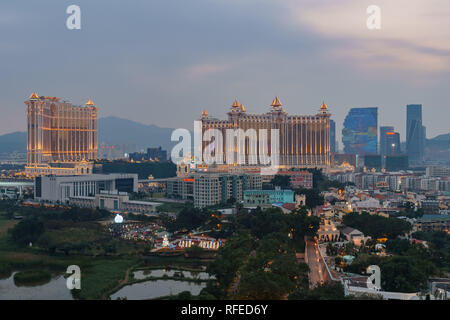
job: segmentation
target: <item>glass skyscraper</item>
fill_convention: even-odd
[[[386,133],[388,132],[392,132],[394,131],[394,127],[392,126],[380,126],[380,135],[379,148],[380,154],[383,156],[381,157],[386,156]]]
[[[331,153],[335,153],[336,151],[336,125],[335,121],[330,119],[330,151]]]
[[[363,155],[372,154],[377,154],[378,132],[378,108],[351,108],[344,122],[344,127],[342,131],[342,141],[344,145],[344,153]]]
[[[422,161],[424,152],[425,136],[425,129],[422,124],[422,104],[411,104],[407,106],[407,112],[406,135],[406,147],[408,158],[410,162],[418,162]]]
[[[401,153],[400,144],[400,134],[397,132],[389,131],[385,133],[385,134],[382,138],[385,142],[385,149],[383,150],[383,154],[384,156],[391,155],[397,155]]]

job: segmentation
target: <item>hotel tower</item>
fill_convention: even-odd
[[[90,99],[84,106],[75,106],[70,102],[64,101],[57,97],[39,96],[34,92],[25,103],[27,107],[27,159],[26,174],[32,176],[52,174],[59,175],[67,175],[88,174],[92,173],[92,160],[96,160],[98,151],[97,140],[97,108]]]
[[[270,140],[271,134],[270,130],[275,129],[279,129],[279,168],[305,168],[310,167],[327,168],[330,163],[330,116],[327,105],[324,102],[320,107],[319,112],[315,115],[291,115],[284,111],[280,99],[276,97],[272,100],[270,112],[260,114],[251,114],[247,113],[245,107],[236,100],[232,105],[227,120],[220,120],[211,118],[206,110],[202,111],[201,121],[202,132],[209,129],[217,129],[221,131],[225,141],[226,139],[226,129],[242,129],[245,131],[249,129],[254,129],[259,137],[259,129],[266,129],[269,138],[267,143],[266,150],[260,150],[270,155]],[[247,157],[250,154],[259,154],[259,145],[253,145],[254,150],[248,150],[251,148],[247,142],[244,149]],[[225,157],[226,155],[227,141],[223,142],[223,151]],[[240,165],[239,167],[246,167],[246,165]],[[234,163],[231,167],[238,166]],[[256,167],[262,167],[258,163]],[[205,142],[203,142],[203,149],[205,146]]]

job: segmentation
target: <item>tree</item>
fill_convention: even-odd
[[[275,175],[273,179],[271,180],[271,184],[274,186],[280,187],[282,189],[289,189],[291,186],[290,180],[290,176],[286,175]]]
[[[409,240],[403,239],[391,239],[386,242],[386,248],[388,252],[395,254],[403,255],[404,254],[412,247],[410,244]]]
[[[204,209],[202,210],[195,208],[191,207],[187,207],[182,209],[178,214],[175,223],[178,230],[184,229],[184,228],[190,231],[202,225],[206,222],[209,217],[208,211]]]
[[[304,194],[306,198],[306,206],[310,209],[312,209],[316,207],[324,204],[324,199],[323,197],[318,189],[311,189],[301,188],[295,190],[295,194]]]
[[[194,245],[186,249],[186,253],[190,256],[188,257],[200,257],[205,253],[205,249],[202,248],[196,245]]]
[[[184,291],[180,293],[179,293],[177,297],[176,296],[177,300],[192,300],[192,294],[188,291]]]
[[[242,278],[239,284],[239,289],[236,295],[237,299],[256,300],[279,300],[288,292],[289,288],[285,287],[287,283],[280,275],[262,270],[254,270],[254,271],[243,274]]]
[[[293,238],[295,241],[299,241],[303,239],[305,235],[311,237],[315,236],[320,225],[320,218],[315,216],[308,216],[305,209],[301,208],[302,209],[298,209],[291,214],[286,217],[290,220],[290,226],[292,230]]]
[[[406,233],[410,231],[412,227],[410,223],[396,218],[386,218],[381,216],[375,215],[371,215],[366,212],[362,212],[361,214],[354,212],[348,214],[343,217],[343,223],[347,226],[355,228],[361,231],[366,235],[369,235],[373,238],[378,238],[382,237],[395,238]]]
[[[207,290],[213,294],[218,298],[226,297],[229,288],[236,275],[236,273],[243,262],[249,255],[254,244],[254,240],[249,232],[242,231],[229,238],[224,246],[219,249],[216,256],[216,259],[207,266],[207,272],[215,276],[217,280],[217,283]]]
[[[366,270],[369,265],[380,265],[387,258],[383,258],[376,255],[360,254],[352,261],[353,262],[349,265],[345,266],[344,271],[349,272],[357,274],[366,274]]]
[[[339,282],[325,282],[312,289],[305,288],[303,287],[296,290],[288,296],[288,300],[342,300],[346,299],[344,290],[343,285]]]
[[[27,245],[31,242],[31,243],[35,242],[44,231],[44,225],[36,218],[26,218],[18,223],[15,227],[9,230],[12,240],[22,246]]]
[[[116,253],[117,251],[117,247],[115,242],[111,241],[103,244],[103,249],[105,253],[105,255],[112,254]]]
[[[287,235],[289,231],[289,227],[286,215],[282,213],[281,209],[277,208],[270,208],[263,210],[259,207],[256,209],[252,210],[248,213],[243,213],[237,214],[235,222],[238,226],[238,227],[247,229],[257,238],[261,238],[265,235],[275,232],[281,232]]]
[[[409,218],[419,218],[423,216],[424,212],[422,208],[416,208],[414,204],[414,203],[407,201],[409,202],[404,202],[403,204],[399,205],[399,208],[405,208],[401,211],[395,212],[395,213],[391,215],[394,217],[405,216]]]
[[[388,291],[411,293],[420,291],[426,287],[428,277],[435,272],[434,266],[429,262],[418,257],[413,257],[397,256],[388,259],[380,265],[381,271],[381,281],[382,289]]]
[[[336,247],[334,247],[332,243],[328,243],[326,248],[326,252],[328,256],[332,256],[337,255],[338,251]]]
[[[14,208],[10,207],[9,206],[6,210],[6,215],[5,215],[7,219],[13,219],[14,217]]]
[[[290,248],[288,243],[289,238],[280,232],[267,235],[258,241],[258,247],[248,259],[246,263],[240,268],[241,276],[237,294],[232,298],[245,299],[273,299],[281,299],[287,294],[293,291],[303,279],[307,279],[307,268],[297,262],[294,252]]]

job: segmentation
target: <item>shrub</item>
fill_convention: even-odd
[[[20,272],[15,273],[14,277],[14,281],[17,286],[24,285],[36,284],[38,283],[40,284],[45,283],[51,280],[51,274],[49,271],[43,270],[34,270],[30,271],[26,271]]]

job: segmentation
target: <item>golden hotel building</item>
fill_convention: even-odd
[[[327,168],[330,163],[330,116],[327,105],[323,102],[317,115],[291,115],[284,111],[281,102],[277,96],[272,102],[270,111],[263,114],[251,114],[247,113],[245,107],[237,101],[234,101],[228,114],[228,120],[221,120],[210,118],[208,112],[204,110],[201,117],[202,127],[202,132],[209,129],[219,129],[222,133],[224,140],[226,140],[226,130],[229,129],[254,129],[259,137],[259,129],[266,129],[268,138],[266,150],[262,150],[264,154],[270,154],[270,130],[275,129],[279,129],[279,168],[305,168],[310,167]],[[245,147],[246,157],[250,154],[259,154],[259,144],[255,146],[257,150],[249,150],[248,141]],[[226,156],[227,140],[223,142],[223,152],[225,158]],[[247,165],[239,165],[241,169],[245,167],[251,167],[246,160]],[[203,142],[203,151],[206,146],[209,142]],[[222,167],[230,167],[228,164]],[[234,163],[231,167],[236,167]]]
[[[53,174],[58,175],[75,175],[92,173],[93,165],[91,161],[97,159],[98,148],[97,143],[97,108],[90,99],[84,106],[73,106],[71,102],[64,101],[57,97],[39,96],[34,92],[25,103],[27,107],[27,164],[25,172],[29,176],[33,176]]]

